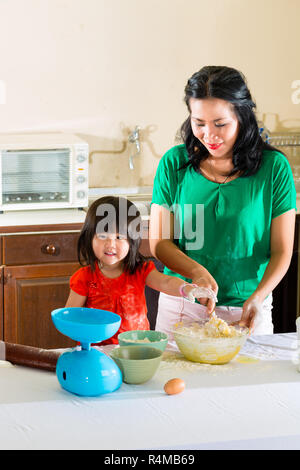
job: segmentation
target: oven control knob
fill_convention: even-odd
[[[84,176],[80,175],[77,177],[77,182],[79,183],[83,183],[87,180],[86,179]]]
[[[86,195],[87,194],[83,191],[78,191],[77,194],[77,198],[81,199],[85,197]]]
[[[80,153],[77,157],[77,161],[80,162],[84,162],[86,159],[85,155],[81,154]]]

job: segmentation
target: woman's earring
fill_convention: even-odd
[[[98,260],[98,265],[100,270],[103,269],[103,264],[101,260]]]

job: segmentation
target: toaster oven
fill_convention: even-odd
[[[88,206],[88,175],[89,153],[88,144],[80,138],[72,134],[58,133],[43,134],[0,134],[0,212],[23,210],[66,208],[83,208]]]

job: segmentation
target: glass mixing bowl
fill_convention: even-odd
[[[244,344],[249,333],[248,328],[244,328],[237,326],[230,325],[231,329],[234,329],[234,336],[207,336],[203,334],[203,328],[206,322],[204,321],[199,321],[192,324],[182,324],[177,326],[173,331],[174,338],[179,349],[186,359],[195,362],[210,364],[225,364],[232,360],[238,353]]]

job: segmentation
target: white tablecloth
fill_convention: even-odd
[[[156,375],[147,383],[140,385],[130,385],[123,383],[120,389],[112,393],[93,398],[82,398],[67,392],[61,388],[54,373],[16,366],[0,369],[0,449],[98,449],[113,450],[136,449],[188,449],[300,449],[300,374],[297,369],[297,338],[295,333],[250,337],[239,356],[227,365],[217,366],[188,363],[171,351],[167,352]],[[177,395],[169,396],[164,393],[163,387],[167,379],[180,377],[186,381],[186,391]]]

